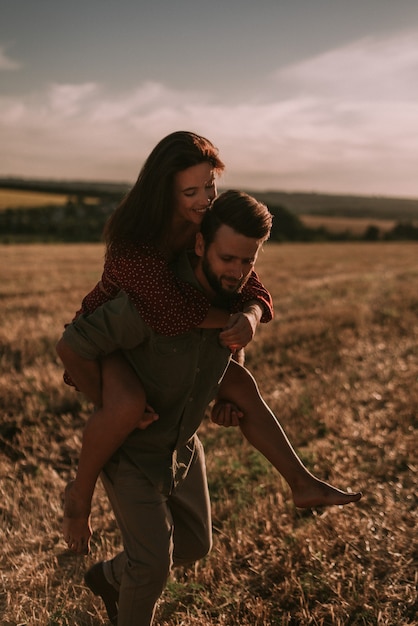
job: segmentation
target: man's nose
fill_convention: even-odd
[[[243,271],[241,263],[235,263],[231,268],[231,277],[232,277],[239,280],[240,279],[243,277]]]

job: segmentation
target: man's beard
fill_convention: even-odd
[[[236,287],[232,290],[223,289],[221,280],[213,272],[205,254],[202,259],[202,270],[210,286],[216,294],[220,302],[229,308],[229,304],[235,301],[238,295],[248,280],[248,276],[244,277],[238,282]]]

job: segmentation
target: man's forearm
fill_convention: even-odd
[[[71,378],[81,392],[98,407],[102,405],[102,391],[101,370],[99,361],[95,360],[86,359],[78,355],[65,340],[64,338],[61,338],[56,347],[58,354]]]

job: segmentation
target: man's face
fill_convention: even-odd
[[[196,244],[196,254],[201,258],[197,271],[197,276],[203,286],[214,294],[228,297],[240,291],[248,279],[255,264],[262,241],[247,237],[238,233],[228,226],[222,225],[218,230],[212,243],[206,249],[202,236],[198,232]]]

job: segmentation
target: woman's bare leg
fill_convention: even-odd
[[[97,479],[103,467],[131,432],[136,428],[145,428],[157,418],[156,414],[146,412],[146,399],[140,380],[124,357],[119,352],[104,358],[101,363],[102,377],[103,405],[94,412],[85,426],[76,478],[67,485],[64,496],[63,534],[69,548],[75,552],[85,554],[89,552],[89,543],[92,532],[90,518],[91,502]]]
[[[232,360],[222,382],[218,396],[219,401],[231,402],[241,409],[242,415],[238,421],[240,427],[247,440],[268,459],[285,479],[291,488],[294,503],[297,507],[304,508],[329,505],[342,505],[357,501],[361,498],[361,492],[351,493],[342,491],[318,479],[310,473],[300,460],[290,443],[278,420],[260,395],[255,379],[246,369]]]

